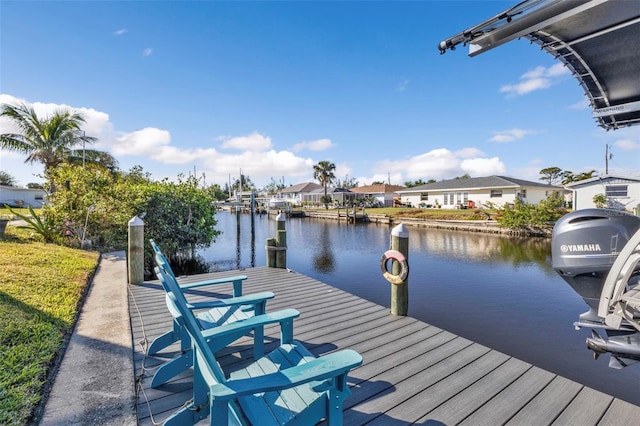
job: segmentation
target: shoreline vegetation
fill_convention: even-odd
[[[403,223],[408,226],[472,232],[480,232],[516,236],[541,237],[550,237],[553,229],[552,223],[545,227],[533,226],[518,229],[505,227],[499,223],[500,212],[496,210],[484,209],[425,209],[389,207],[387,208],[356,208],[355,213],[356,221],[393,226]],[[341,221],[353,223],[354,208],[301,208],[287,211],[271,209],[265,212],[270,215],[278,215],[281,211],[291,217]],[[220,206],[220,210],[232,212],[233,206]],[[244,213],[249,209],[243,209]]]

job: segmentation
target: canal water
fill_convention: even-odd
[[[549,239],[516,239],[490,234],[409,227],[409,315],[413,317],[573,380],[640,406],[640,362],[620,370],[608,368],[609,354],[595,360],[584,343],[591,332],[586,329],[576,331],[573,326],[579,314],[587,310],[586,304],[552,269]],[[286,220],[288,268],[386,307],[390,306],[390,285],[381,275],[379,264],[382,254],[389,248],[391,226],[371,224],[347,224],[342,222],[304,218],[292,218]],[[198,252],[213,271],[239,269],[266,265],[265,240],[276,236],[275,216],[255,216],[252,223],[251,215],[222,212],[216,213],[217,227],[222,233],[211,247]]]

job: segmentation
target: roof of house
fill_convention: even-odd
[[[319,188],[322,188],[322,186],[313,182],[306,182],[290,186],[281,190],[280,193],[307,193]]]
[[[632,177],[634,176],[610,175],[604,175],[602,176],[598,176],[587,179],[577,181],[569,183],[564,186],[569,187],[573,187],[606,181],[610,181],[614,180],[630,182],[640,182],[640,176]]]
[[[475,189],[486,188],[507,188],[511,187],[515,188],[524,187],[544,187],[562,190],[562,187],[550,186],[545,183],[528,181],[514,178],[494,175],[485,177],[449,179],[405,189],[401,191],[396,191],[403,193],[432,191],[439,190]]]
[[[403,186],[398,185],[382,184],[376,184],[372,185],[368,185],[351,188],[350,191],[355,193],[376,194],[389,193],[393,193],[406,188]]]
[[[583,88],[591,104],[593,116],[601,127],[607,130],[625,126],[640,125],[640,85],[637,78],[640,73],[640,50],[636,47],[640,38],[640,1],[602,1],[580,0],[567,1],[547,0],[525,0],[491,18],[442,41],[438,47],[441,53],[460,44],[469,45],[469,55],[474,56],[515,39],[524,38],[530,40],[567,67]]]
[[[328,187],[327,190],[327,194],[338,193],[349,193],[352,192],[348,189],[343,188],[339,187]],[[315,189],[312,191],[309,192],[312,193],[324,194],[324,189],[325,188],[322,187]]]
[[[46,192],[46,190],[41,188],[32,188],[20,187],[14,186],[0,185],[0,190],[12,191],[29,192]]]

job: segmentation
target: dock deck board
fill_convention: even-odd
[[[363,365],[350,373],[348,381],[353,394],[345,401],[344,424],[398,425],[402,424],[489,425],[573,424],[588,425],[631,424],[640,418],[640,407],[587,387],[413,318],[392,316],[388,309],[303,275],[281,269],[259,267],[240,271],[248,277],[242,289],[245,294],[271,290],[277,297],[267,303],[268,312],[293,307],[302,313],[294,323],[294,339],[301,341],[315,356],[350,347],[363,355]],[[164,292],[157,280],[130,286],[130,308],[135,369],[138,380],[138,419],[140,426],[161,422],[190,399],[192,374],[189,370],[157,389],[150,388],[150,381],[157,366],[177,353],[179,346],[175,344],[154,356],[145,356],[145,345],[170,328],[172,323],[164,301]],[[231,371],[251,358],[251,339],[243,338],[221,352],[220,361],[225,370]],[[227,285],[187,291],[190,301],[208,297],[230,297],[233,288]],[[237,275],[237,270],[183,278],[180,282]],[[266,327],[267,350],[277,344],[279,327]]]

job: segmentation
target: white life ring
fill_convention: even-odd
[[[380,265],[381,271],[385,279],[391,283],[395,285],[399,285],[404,283],[408,276],[409,270],[409,266],[406,258],[400,251],[394,250],[387,250],[382,256],[380,261]],[[387,268],[387,261],[390,259],[396,261],[400,264],[400,273],[397,275],[392,274]]]

